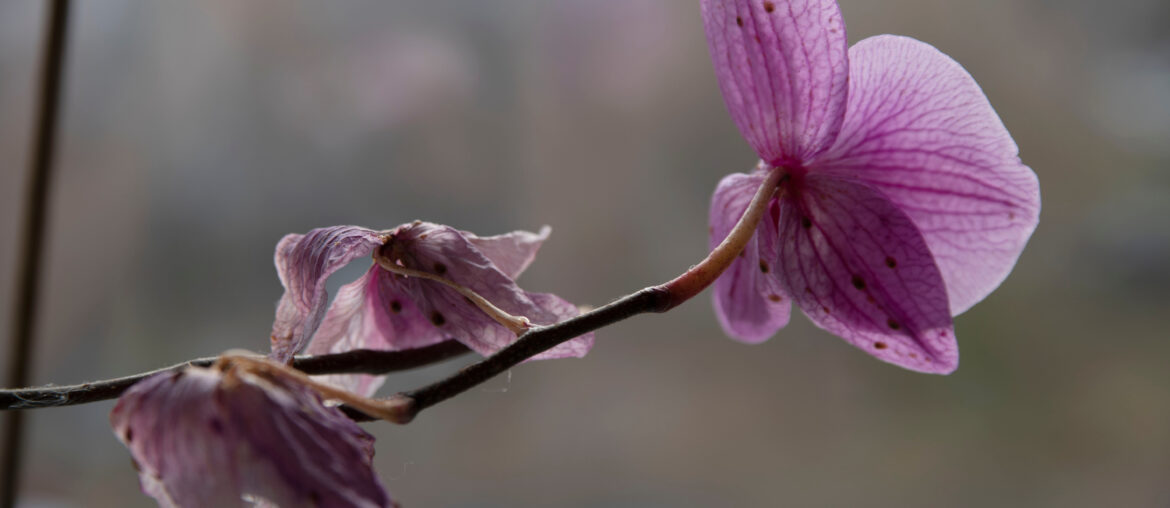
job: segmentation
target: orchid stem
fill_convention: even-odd
[[[411,418],[424,409],[465,391],[493,377],[534,356],[581,335],[639,314],[649,312],[660,313],[668,311],[696,295],[716,280],[745,247],[752,237],[767,207],[787,173],[781,168],[772,168],[737,224],[728,235],[704,260],[676,278],[662,285],[649,287],[591,311],[553,325],[534,327],[512,344],[488,358],[467,367],[447,378],[413,391],[400,393],[391,397],[413,412]]]
[[[715,281],[741,253],[754,234],[764,213],[776,192],[780,183],[788,176],[782,168],[774,168],[769,171],[767,178],[759,188],[738,222],[720,244],[714,248],[704,260],[674,279],[662,285],[669,295],[670,301],[668,309],[676,306],[695,296]]]
[[[513,315],[501,309],[482,296],[468,288],[442,277],[429,273],[404,267],[387,258],[380,256],[378,251],[374,252],[373,259],[384,270],[401,275],[417,277],[437,282],[450,287],[469,300],[491,318],[507,328],[518,336],[526,332],[532,327],[531,322],[526,317]]]
[[[361,398],[308,380],[329,398],[335,398],[348,404],[342,407],[350,417],[361,422],[379,418],[398,423],[407,423],[423,410],[474,387],[528,359],[569,340],[640,314],[666,312],[696,295],[712,283],[735,259],[751,239],[769,203],[786,176],[782,168],[772,168],[740,219],[726,238],[701,262],[667,283],[648,287],[580,315],[552,325],[532,325],[523,318],[510,315],[468,289],[429,273],[412,270],[376,256],[375,260],[385,269],[403,275],[421,277],[448,285],[468,298],[502,323],[514,320],[509,328],[518,333],[519,339],[492,356],[467,366],[451,376],[421,388],[382,399]],[[356,372],[380,374],[429,364],[469,351],[453,340],[426,348],[396,352],[362,350],[336,354],[297,358],[291,368],[281,367],[282,372],[300,371],[299,376]],[[23,409],[69,405],[114,398],[137,382],[157,372],[181,368],[189,364],[206,366],[214,364],[218,359],[201,359],[157,371],[111,380],[71,386],[10,390],[0,390],[0,409]],[[273,368],[270,363],[248,357],[227,357],[260,369]],[[387,365],[369,364],[370,358],[386,357]]]
[[[328,374],[387,374],[432,365],[470,352],[469,348],[454,340],[448,340],[431,346],[401,351],[380,351],[361,349],[325,355],[295,357],[292,368],[311,375]],[[168,367],[121,378],[72,385],[0,390],[0,410],[33,409],[76,405],[113,399],[138,382],[157,374],[180,370],[188,366],[210,367],[218,358],[209,357],[192,360]]]

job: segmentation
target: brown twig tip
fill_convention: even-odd
[[[397,424],[406,424],[411,422],[417,415],[419,410],[415,400],[408,395],[399,393],[379,402],[384,403],[390,416],[387,420]]]

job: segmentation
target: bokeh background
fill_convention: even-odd
[[[389,227],[418,218],[488,234],[552,225],[555,233],[521,283],[593,306],[676,274],[704,256],[707,201],[718,179],[755,163],[723,107],[707,54],[696,0],[428,0],[308,2],[103,0],[77,2],[71,30],[60,155],[52,201],[45,293],[34,371],[37,383],[70,383],[128,374],[238,347],[264,351],[279,287],[271,253],[282,234],[342,223]],[[426,412],[412,425],[366,424],[378,438],[377,469],[395,498],[409,506],[1170,506],[1170,99],[1170,4],[1162,0],[842,0],[851,41],[882,33],[906,34],[929,42],[959,60],[981,84],[1041,180],[1044,205],[1040,226],[1011,277],[988,299],[957,319],[963,366],[949,378],[913,374],[874,360],[798,317],[774,339],[760,346],[744,346],[722,336],[706,294],[669,314],[639,317],[603,331],[587,359],[534,363]],[[126,452],[108,429],[110,402],[30,413],[24,506],[152,506],[140,492]],[[42,14],[40,1],[4,1],[0,3],[0,315],[7,330]],[[383,393],[410,388],[456,369],[459,361],[390,378]],[[333,277],[334,288],[365,268],[353,267]]]

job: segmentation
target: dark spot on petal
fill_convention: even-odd
[[[859,275],[854,275],[852,278],[852,284],[856,289],[860,290],[864,290],[866,287],[866,283],[864,279]]]
[[[133,458],[131,458],[130,460],[133,468],[136,472],[141,472],[141,467],[139,463]]]
[[[770,294],[769,296],[768,294],[768,299],[773,302],[781,302],[783,298],[780,295],[776,294]]]
[[[885,264],[890,268],[895,268],[897,265],[897,261],[892,257],[887,256],[885,260]]]
[[[743,258],[745,257],[745,251],[741,250],[738,255],[738,257]]]
[[[445,318],[439,311],[434,311],[430,317],[432,323],[436,326],[441,326],[445,324]]]
[[[434,265],[434,271],[439,275],[444,275],[447,271],[446,265],[440,262],[436,262]]]
[[[321,497],[319,493],[315,491],[311,491],[308,495],[310,501],[313,506],[320,506],[321,501]]]
[[[755,42],[758,44],[762,44],[762,42],[759,36],[758,35],[754,37]]]
[[[133,440],[133,434],[134,436],[133,430],[131,427],[127,427],[127,428],[124,435],[124,439],[127,444],[130,444]]]
[[[802,217],[801,220],[802,227],[806,229],[810,229],[812,226],[812,222],[810,218],[806,217]]]
[[[1008,215],[1009,220],[1014,220],[1016,217],[1015,213],[1013,212],[1009,212]]]
[[[876,301],[872,295],[873,294],[867,294],[866,297],[867,302],[870,303],[876,303]]]
[[[775,7],[774,3],[771,1],[766,1],[762,4],[766,12],[770,13],[774,11]]]
[[[873,345],[874,348],[879,350],[883,350],[888,348],[888,344],[878,341],[880,342],[875,342]]]
[[[831,314],[831,310],[826,306],[823,306],[822,309],[826,314]]]
[[[911,352],[909,354],[910,359],[911,358],[917,359],[918,357],[917,353]]]
[[[217,418],[211,418],[208,422],[209,427],[215,434],[219,435],[223,434],[224,429],[222,421]]]
[[[760,271],[763,273],[769,273],[769,267],[766,261],[760,261],[759,264]]]
[[[739,27],[743,27],[744,25],[744,23],[741,17],[737,16],[736,18],[736,22]]]
[[[418,236],[419,240],[426,240],[429,235],[428,233],[423,233]]]
[[[806,293],[809,294],[813,294],[813,289],[812,291],[811,287],[806,287],[805,290]]]
[[[888,319],[887,323],[890,329],[895,330],[899,330],[901,329],[901,325],[895,320],[891,318],[889,319]]]
[[[390,303],[390,310],[394,313],[398,313],[402,311],[402,304],[397,300],[395,300]]]
[[[183,377],[185,371],[179,370],[172,373],[169,379],[170,382],[174,383],[176,382]]]

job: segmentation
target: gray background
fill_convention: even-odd
[[[53,192],[46,289],[34,370],[37,383],[69,383],[127,374],[239,346],[264,351],[279,287],[270,258],[281,235],[344,222],[387,228],[419,217],[487,234],[551,224],[553,236],[521,283],[593,306],[678,273],[704,256],[707,200],[721,176],[755,164],[719,99],[695,0],[403,0],[392,2],[78,1],[69,53],[59,170]],[[851,41],[882,33],[906,34],[929,42],[960,61],[979,81],[1040,178],[1044,203],[1040,226],[1011,277],[990,298],[956,320],[963,365],[952,377],[921,376],[878,362],[797,317],[775,339],[746,347],[722,336],[705,295],[665,316],[644,316],[604,330],[587,359],[534,363],[425,413],[411,426],[366,425],[379,439],[376,467],[393,495],[408,506],[1170,506],[1170,225],[1170,4],[1163,1],[1009,0],[853,0],[841,2]],[[24,501],[27,506],[150,506],[106,420],[112,402],[31,413]],[[41,18],[40,1],[0,2],[0,318],[7,330]],[[455,369],[457,362],[392,378],[382,392],[410,388]],[[333,279],[333,288],[362,271],[355,265]]]

